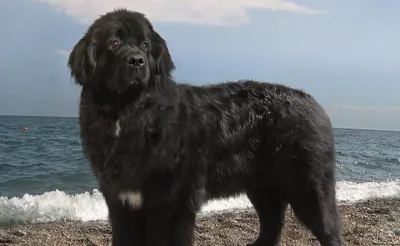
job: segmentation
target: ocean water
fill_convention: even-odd
[[[91,172],[87,160],[82,154],[79,135],[78,118],[26,117],[0,116],[0,225],[15,222],[86,221],[107,219],[107,208],[101,194],[98,190],[97,182]],[[355,202],[374,197],[400,197],[400,132],[346,129],[335,129],[337,154],[337,199],[341,202]],[[239,196],[234,198],[211,201],[203,207],[200,216],[205,216],[223,211],[241,210],[250,208],[251,204],[245,196]]]

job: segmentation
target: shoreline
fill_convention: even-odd
[[[339,204],[339,211],[342,222],[342,231],[343,245],[359,245],[368,246],[377,245],[381,246],[390,245],[400,245],[400,197],[395,198],[373,199],[350,204]],[[33,245],[47,245],[51,246],[72,245],[103,246],[110,245],[111,231],[107,221],[91,221],[89,222],[59,222],[9,225],[0,229],[0,245],[18,245],[22,246]],[[254,241],[258,234],[258,220],[253,209],[245,211],[227,212],[197,218],[195,232],[195,246],[206,246],[210,245],[221,246],[229,245],[234,246],[245,245]],[[319,245],[314,236],[297,221],[289,207],[286,216],[286,220],[281,242],[281,246],[290,245],[302,246],[309,245]]]

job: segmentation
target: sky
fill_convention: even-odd
[[[398,26],[400,22],[400,1],[396,0],[296,0],[140,0],[14,0],[0,2],[0,29],[3,39],[0,49],[0,115],[70,116],[77,117],[80,88],[74,84],[67,67],[67,61],[70,50],[86,31],[89,25],[100,15],[119,7],[142,12],[149,18],[158,33],[166,39],[176,66],[174,77],[179,82],[197,85],[243,79],[252,79],[283,84],[306,91],[315,97],[327,111],[332,120],[334,127],[400,130],[400,45],[400,34]]]

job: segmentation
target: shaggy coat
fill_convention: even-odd
[[[174,66],[166,43],[143,14],[122,9],[118,9],[99,17],[90,27],[82,39],[75,45],[68,62],[73,78],[82,88],[79,115],[83,151],[89,160],[107,204],[112,231],[112,246],[192,246],[196,214],[208,199],[227,197],[242,193],[247,194],[259,216],[260,232],[253,246],[272,246],[278,244],[284,221],[286,207],[290,204],[297,216],[314,234],[323,246],[341,246],[339,219],[335,197],[335,162],[334,133],[329,119],[323,108],[307,93],[281,85],[248,80],[204,86],[195,86],[176,83],[171,76]]]

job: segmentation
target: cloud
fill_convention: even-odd
[[[148,18],[152,21],[165,22],[182,22],[195,24],[218,25],[236,25],[250,22],[247,11],[251,9],[261,9],[275,11],[284,11],[302,14],[320,14],[320,11],[299,5],[293,2],[282,0],[112,0],[34,0],[34,1],[47,3],[55,7],[57,11],[64,12],[83,24],[89,24],[100,15],[116,8],[124,7],[133,10],[145,13]]]
[[[60,49],[56,50],[57,53],[64,57],[68,57],[70,54],[71,50],[67,51],[69,50],[65,50]]]

